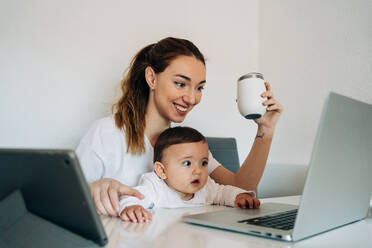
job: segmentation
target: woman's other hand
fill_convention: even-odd
[[[122,195],[129,195],[134,196],[140,199],[143,199],[143,195],[136,190],[128,186],[122,184],[118,181],[110,178],[104,178],[92,183],[89,185],[92,196],[97,210],[99,214],[113,216],[118,216],[119,208],[119,197]]]
[[[263,103],[264,106],[267,106],[266,111],[266,113],[260,118],[254,121],[258,124],[259,128],[264,128],[267,130],[274,130],[276,124],[280,116],[283,111],[283,108],[281,104],[275,99],[269,83],[265,82],[266,91],[261,94],[263,98],[267,97],[267,99]]]

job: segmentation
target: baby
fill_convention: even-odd
[[[159,208],[167,208],[190,207],[217,204],[235,207],[247,208],[259,208],[260,202],[255,196],[254,192],[227,185],[221,185],[214,182],[208,175],[208,164],[209,150],[205,137],[196,130],[188,127],[176,127],[168,129],[161,133],[154,147],[154,172],[143,174],[136,189],[140,191],[144,196],[143,200],[129,196],[123,196],[120,201],[120,216],[123,221],[139,222],[139,223],[152,221],[152,214],[146,209]]]

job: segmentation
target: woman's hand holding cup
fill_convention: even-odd
[[[259,127],[271,130],[273,131],[278,120],[280,116],[283,111],[283,107],[282,106],[274,97],[273,93],[271,89],[271,85],[267,82],[265,82],[266,91],[261,94],[262,99],[263,98],[268,98],[262,102],[262,105],[266,107],[266,113],[260,118],[255,120]]]
[[[252,72],[242,76],[238,79],[237,90],[237,101],[239,112],[247,119],[252,119],[258,124],[259,134],[264,132],[273,134],[274,129],[277,122],[281,113],[283,112],[283,108],[279,102],[275,99],[269,83],[264,81],[263,73]]]

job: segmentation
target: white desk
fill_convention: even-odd
[[[109,239],[108,248],[115,247],[153,247],[166,248],[171,247],[173,248],[194,247],[192,248],[205,247],[217,248],[262,247],[351,247],[355,248],[360,247],[372,247],[372,211],[370,207],[369,218],[313,237],[305,240],[294,243],[273,240],[237,233],[183,223],[181,217],[185,214],[197,213],[224,209],[227,207],[219,206],[207,206],[199,208],[173,209],[159,209],[153,215],[153,222],[142,224],[122,222],[119,218],[102,217],[102,221]],[[298,205],[300,200],[300,196],[262,199],[261,203],[268,202],[278,202]]]

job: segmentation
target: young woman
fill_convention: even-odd
[[[131,188],[136,185],[141,174],[152,171],[153,147],[160,133],[169,127],[172,122],[181,123],[196,104],[200,102],[206,77],[205,61],[203,55],[193,43],[187,40],[168,37],[154,44],[149,45],[139,51],[132,60],[128,71],[121,83],[122,96],[113,107],[113,116],[97,120],[82,139],[76,151],[84,173],[90,185],[90,189],[98,212],[104,215],[118,216],[120,195],[132,195],[142,198],[140,193]],[[236,186],[248,190],[255,190],[264,171],[272,140],[276,123],[283,110],[280,104],[275,100],[269,84],[265,82],[266,90],[261,96],[268,99],[262,103],[267,106],[267,111],[264,116],[257,120],[258,128],[256,138],[249,154],[236,174],[230,172],[222,166],[209,154],[208,170],[210,175],[217,183]]]

